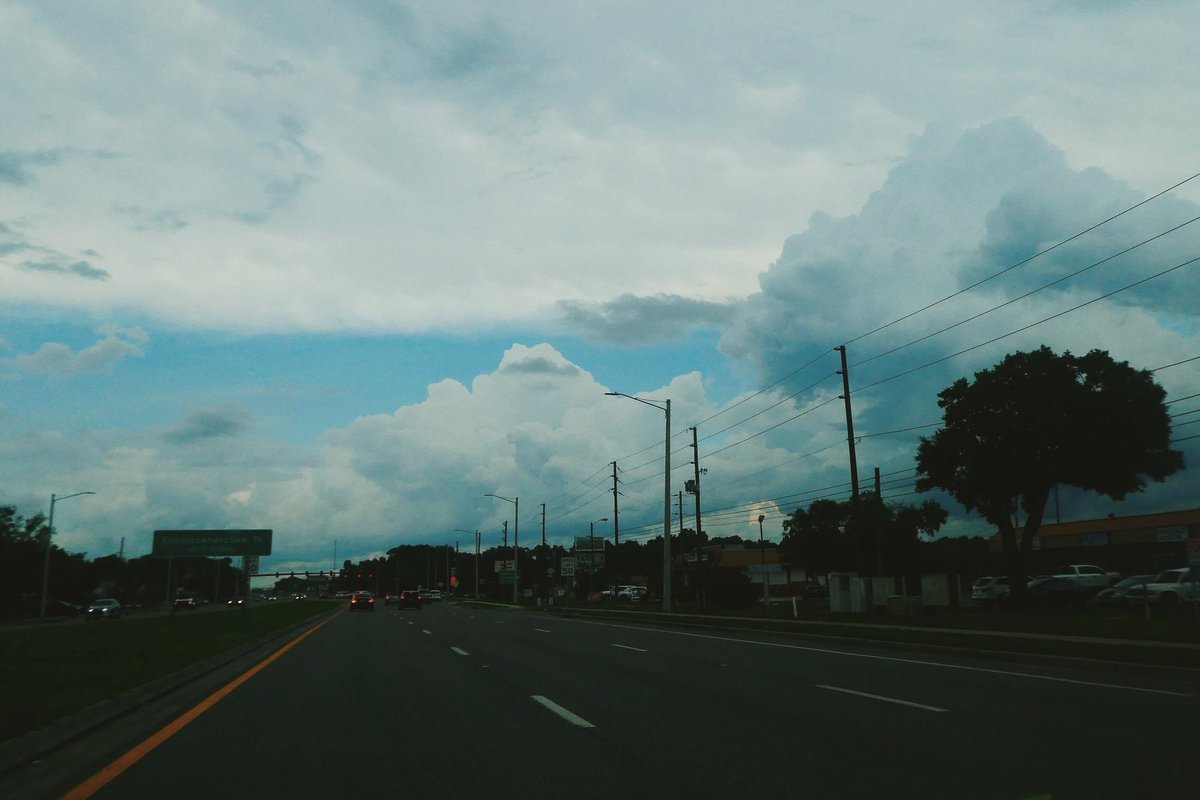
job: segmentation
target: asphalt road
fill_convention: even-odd
[[[1102,665],[1068,666],[777,636],[573,620],[526,611],[438,605],[423,609],[339,614],[196,717],[97,792],[99,798],[348,798],[373,795],[431,798],[679,798],[824,797],[961,798],[1119,798],[1184,796],[1197,788],[1196,747],[1200,740],[1200,678],[1193,674]]]

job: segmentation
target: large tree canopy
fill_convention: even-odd
[[[945,510],[936,502],[928,501],[919,506],[882,503],[876,494],[864,494],[858,502],[823,499],[814,501],[808,508],[798,508],[783,523],[783,535],[780,548],[788,561],[804,568],[810,576],[845,570],[877,575],[898,575],[919,572],[917,546],[919,534],[934,534],[948,518]]]
[[[917,456],[918,490],[945,489],[970,511],[977,511],[1001,530],[1012,585],[1019,598],[1032,541],[1042,521],[1047,500],[1056,483],[1063,483],[1118,499],[1144,488],[1148,479],[1159,481],[1183,467],[1182,454],[1169,448],[1171,428],[1162,390],[1150,373],[1113,360],[1107,352],[1094,350],[1079,358],[1068,351],[1059,356],[1044,345],[1036,351],[1012,353],[994,367],[976,373],[973,383],[961,378],[938,395],[943,412],[943,428],[930,437],[922,437]],[[1019,549],[1016,541],[1014,515],[1018,501],[1027,516]]]

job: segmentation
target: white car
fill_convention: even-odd
[[[422,595],[425,600],[431,602],[440,602],[443,598],[441,590],[431,589],[422,591]]]
[[[999,603],[1011,593],[1008,576],[984,576],[975,581],[971,590],[971,599],[983,605],[991,605]]]
[[[1077,564],[1059,565],[1038,577],[1050,577],[1065,578],[1074,582],[1079,588],[1097,590],[1106,588],[1120,581],[1121,577],[1120,573],[1107,571],[1095,565]]]
[[[1129,589],[1125,596],[1130,604],[1153,604],[1174,605],[1184,602],[1193,602],[1200,598],[1200,590],[1195,582],[1192,582],[1190,568],[1184,567],[1164,571],[1158,574],[1145,585],[1137,585]]]
[[[620,588],[617,594],[617,599],[626,601],[637,602],[642,600],[648,592],[648,588],[644,586],[628,585]]]

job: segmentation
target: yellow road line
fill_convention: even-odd
[[[86,800],[125,771],[241,685],[332,619],[331,616],[302,633],[251,668],[206,698],[148,738],[137,745],[92,776],[62,796],[62,800]]]

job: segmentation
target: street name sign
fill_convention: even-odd
[[[270,555],[273,531],[269,529],[253,529],[249,530],[157,530],[153,532],[152,556],[160,557],[254,556]]]

